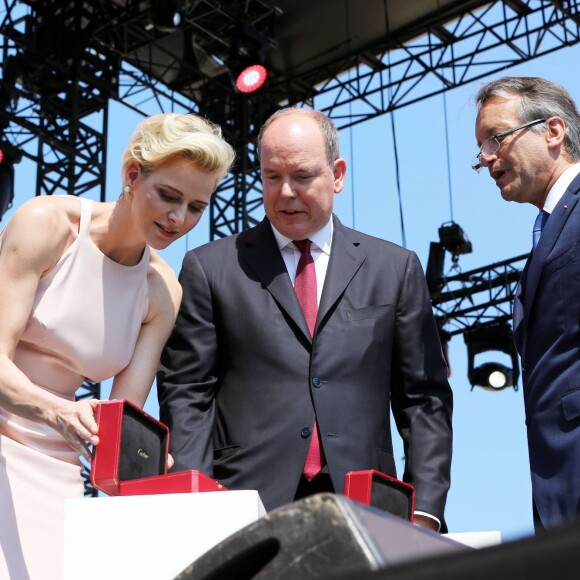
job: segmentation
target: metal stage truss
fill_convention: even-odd
[[[337,26],[324,26],[329,18],[338,18],[335,1],[280,0],[275,4],[267,0],[186,0],[183,27],[170,31],[156,27],[152,21],[152,0],[0,0],[0,22],[2,77],[0,84],[0,128],[2,140],[38,165],[36,195],[63,193],[78,195],[91,194],[104,201],[108,112],[109,101],[114,100],[144,115],[170,110],[199,112],[220,124],[238,154],[239,164],[213,197],[210,216],[211,239],[236,233],[257,223],[262,217],[261,187],[255,141],[258,129],[273,110],[286,103],[313,106],[329,113],[341,130],[526,61],[578,43],[580,35],[580,0],[497,0],[493,2],[444,0],[417,2],[344,0],[347,11],[341,37]],[[433,306],[440,323],[455,335],[483,317],[505,317],[519,271],[518,258],[449,278]],[[255,94],[243,95],[234,90],[228,65],[240,21],[247,24],[263,50],[270,53],[272,66],[267,84]],[[351,19],[364,30],[373,28],[375,34],[367,38],[349,29]],[[88,395],[99,395],[99,385],[85,384]],[[488,298],[471,304],[470,300],[489,290]],[[314,53],[299,52],[309,45]],[[334,43],[321,48],[322,40]],[[314,14],[322,20],[311,22]]]
[[[328,113],[340,128],[346,128],[580,41],[580,1],[499,0],[494,2],[451,2],[446,8],[390,32],[389,11],[384,16],[384,35],[379,41],[334,60],[325,60],[317,68],[294,67],[298,72],[275,70],[266,86],[254,96],[235,93],[226,67],[233,26],[242,16],[253,23],[272,52],[276,53],[276,28],[283,30],[283,19],[286,0],[279,1],[283,11],[266,1],[220,3],[208,0],[193,2],[183,30],[164,34],[147,26],[150,2],[58,0],[20,2],[3,0],[0,12],[0,33],[3,38],[3,66],[11,56],[26,55],[28,72],[23,87],[21,75],[9,87],[12,99],[5,113],[9,123],[3,135],[39,165],[37,193],[65,192],[79,194],[103,185],[108,99],[113,99],[145,115],[166,110],[196,110],[221,124],[242,160],[229,180],[223,183],[213,201],[210,218],[210,239],[226,236],[256,224],[262,217],[261,189],[254,143],[260,123],[278,106],[289,103],[314,106]],[[41,20],[44,24],[46,42],[40,43],[33,23]],[[59,91],[66,82],[67,99],[51,98],[51,92]],[[96,124],[92,114],[86,125],[82,120],[94,112],[102,117]]]
[[[438,326],[448,340],[455,335],[461,334],[473,327],[480,326],[493,322],[511,322],[513,300],[523,267],[528,256],[524,254],[519,256],[466,272],[440,278],[436,292],[431,291],[431,301]]]

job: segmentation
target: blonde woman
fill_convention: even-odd
[[[126,398],[141,407],[147,398],[162,348],[172,328],[181,300],[181,288],[172,269],[156,254],[196,226],[218,184],[232,166],[234,151],[222,138],[220,128],[194,115],[165,114],[148,117],[138,126],[122,158],[122,193],[118,201],[101,203],[71,196],[37,197],[26,202],[15,213],[0,236],[0,515],[0,578],[43,580],[62,577],[63,524],[64,499],[83,496],[80,456],[89,457],[88,443],[98,445],[99,439],[93,413],[97,400],[75,401],[74,394],[85,378],[98,382],[114,376],[111,398]],[[91,536],[89,523],[83,532]]]

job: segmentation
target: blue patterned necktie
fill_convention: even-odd
[[[538,213],[535,221],[533,229],[533,249],[535,249],[540,239],[541,234],[544,226],[550,214],[543,210]]]

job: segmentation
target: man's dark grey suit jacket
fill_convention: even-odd
[[[395,476],[389,411],[392,407],[398,429],[403,438],[406,458],[405,480],[416,486],[417,508],[442,519],[450,480],[452,394],[421,266],[415,254],[388,242],[345,228],[336,217],[330,259],[320,303],[314,341],[311,337],[267,218],[254,229],[204,245],[186,254],[180,278],[185,293],[176,325],[163,354],[158,379],[161,420],[171,428],[171,452],[176,462],[174,470],[198,469],[215,478],[231,489],[257,489],[267,510],[292,502],[306,456],[316,412],[325,455],[335,490],[342,493],[345,473],[351,470],[376,469]]]

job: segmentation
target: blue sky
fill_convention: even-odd
[[[504,202],[487,173],[478,175],[470,169],[470,160],[477,151],[474,133],[475,110],[472,99],[479,85],[479,81],[395,111],[395,118],[404,222],[407,247],[415,251],[426,268],[430,241],[438,240],[438,228],[453,218],[464,230],[473,244],[474,253],[460,257],[459,268],[466,271],[528,252],[531,245],[531,231],[536,211],[533,207]],[[471,388],[467,379],[467,356],[462,336],[457,336],[450,343],[451,383],[455,395],[454,430],[454,458],[446,518],[451,532],[501,530],[505,541],[532,534],[531,495],[527,457],[522,392],[509,389],[494,393]],[[345,190],[336,197],[335,211],[343,223],[366,233],[401,244],[402,240],[390,117],[385,115],[341,132],[341,151],[349,166]],[[580,46],[564,49],[505,71],[509,75],[541,76],[564,85],[580,103],[580,78],[571,72],[580,56]],[[116,199],[120,192],[120,156],[140,116],[116,103],[111,102],[107,168],[107,200]],[[163,252],[164,257],[178,273],[185,251],[209,241],[209,220],[206,214],[195,230]],[[15,208],[35,194],[35,166],[24,160],[16,169]],[[154,387],[145,407],[152,415],[159,415]],[[401,442],[396,442],[396,456],[402,457]],[[102,397],[108,396],[110,384],[104,383]],[[447,128],[444,113],[444,98],[447,110]],[[2,219],[4,224],[13,210]]]

